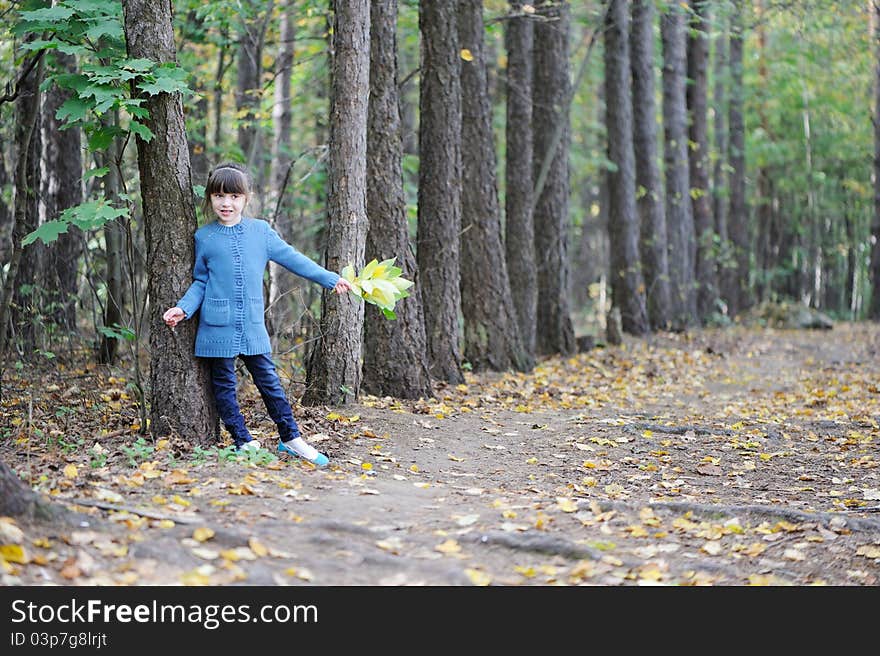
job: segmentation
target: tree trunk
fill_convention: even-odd
[[[476,371],[486,370],[503,371],[510,369],[527,371],[533,364],[522,348],[504,255],[496,176],[496,160],[492,127],[492,109],[489,95],[483,31],[482,0],[458,0],[458,26],[460,47],[469,51],[472,56],[461,63],[462,119],[462,227],[460,241],[461,306],[464,323],[464,357]]]
[[[665,329],[669,328],[670,306],[668,244],[662,182],[658,161],[658,132],[656,103],[654,55],[655,48],[654,25],[655,8],[653,0],[634,0],[632,7],[632,24],[630,37],[632,81],[633,137],[636,177],[635,181],[637,204],[640,220],[640,248],[646,288],[647,308],[651,329]]]
[[[268,210],[271,214],[269,220],[282,238],[288,241],[292,240],[291,217],[285,202],[291,167],[291,133],[292,121],[291,98],[291,82],[294,53],[295,21],[292,0],[286,0],[281,7],[279,52],[276,59],[273,116],[274,137],[272,147]],[[269,263],[267,328],[275,346],[290,305],[288,298],[281,290],[279,264]]]
[[[533,87],[533,179],[537,182],[545,159],[549,164],[545,181],[534,200],[535,249],[538,291],[535,353],[550,355],[558,353],[565,355],[573,353],[576,347],[570,311],[568,240],[569,220],[569,159],[570,137],[569,96],[569,51],[570,7],[567,1],[539,7],[539,12],[544,19],[535,24]],[[559,124],[563,125],[561,137],[553,151],[554,135]]]
[[[420,157],[418,195],[418,237],[417,260],[420,274],[430,372],[433,378],[453,383],[464,383],[459,346],[459,308],[460,304],[459,271],[459,234],[461,222],[461,94],[459,41],[456,20],[456,0],[419,0],[419,25],[422,39],[421,52],[419,146]]]
[[[726,167],[728,156],[727,124],[724,118],[727,114],[726,81],[729,75],[727,53],[728,31],[723,29],[715,42],[714,71],[714,121],[715,161],[713,175],[713,212],[715,229],[718,236],[718,251],[717,268],[719,283],[719,294],[724,303],[723,312],[727,315],[729,300],[735,293],[737,283],[735,268],[732,264],[732,247],[729,240],[728,219],[729,188]]]
[[[63,506],[54,504],[47,499],[31,490],[7,464],[0,459],[0,516],[4,516],[48,520],[55,520],[71,514]]]
[[[214,116],[214,123],[213,146],[215,152],[222,152],[223,114],[222,110],[225,93],[223,86],[223,80],[230,63],[227,58],[229,48],[225,44],[228,38],[227,30],[223,29],[220,33],[224,43],[218,47],[217,62],[213,83],[212,97],[212,101]]]
[[[62,104],[73,95],[73,91],[53,85],[46,93],[42,123],[44,160],[49,164],[42,180],[42,194],[47,220],[56,220],[62,211],[83,202],[81,136],[80,127],[75,127],[62,131],[56,113]],[[70,225],[67,233],[59,235],[58,239],[47,252],[48,260],[44,269],[44,277],[56,292],[57,309],[51,313],[51,319],[59,328],[68,333],[76,331],[76,304],[78,292],[78,262],[82,252],[82,233],[76,226]],[[75,56],[56,51],[55,55],[58,66],[70,73],[75,73],[77,69]]]
[[[239,33],[239,44],[237,56],[237,84],[235,97],[238,122],[237,138],[239,147],[247,167],[254,172],[254,200],[258,199],[261,169],[258,160],[261,147],[261,135],[258,123],[262,91],[261,87],[263,50],[265,29],[265,21],[258,17],[248,16],[242,18]],[[246,11],[251,14],[256,13],[253,0],[249,0],[245,5]]]
[[[687,87],[687,105],[690,118],[689,137],[689,170],[696,243],[695,273],[697,288],[697,316],[704,324],[716,309],[717,290],[718,286],[714,254],[714,234],[709,184],[709,149],[707,116],[708,110],[708,33],[710,28],[708,0],[690,0],[691,8],[693,13],[687,42],[689,83]]]
[[[154,135],[149,142],[136,138],[146,236],[149,298],[151,368],[150,377],[151,407],[151,431],[155,436],[175,432],[187,439],[207,444],[215,440],[218,434],[217,416],[211,393],[208,368],[193,357],[197,320],[186,321],[172,331],[162,321],[162,310],[173,305],[190,285],[194,258],[194,235],[197,225],[180,93],[160,93],[143,99],[150,118],[144,122]],[[123,0],[126,43],[129,57],[149,59],[161,63],[174,62],[176,58],[172,25],[172,9],[170,0]]]
[[[666,176],[666,211],[669,246],[669,262],[673,311],[672,328],[682,330],[696,323],[696,307],[694,254],[695,248],[693,217],[690,193],[686,99],[686,43],[684,14],[678,5],[673,5],[661,17],[661,33],[663,44],[663,105],[664,127],[664,157]]]
[[[10,312],[23,253],[22,240],[29,232],[36,228],[35,217],[29,215],[36,189],[28,186],[28,170],[32,163],[30,159],[32,141],[39,117],[39,87],[43,74],[43,59],[41,53],[33,56],[40,57],[40,61],[20,83],[19,95],[15,102],[14,121],[14,138],[16,157],[14,180],[14,214],[12,234],[12,251],[7,268],[0,308],[0,357],[4,357],[8,344],[11,312]],[[25,58],[19,70],[26,71],[32,58]],[[24,42],[36,40],[37,34],[31,34],[25,37]]]
[[[874,137],[874,202],[871,235],[874,237],[871,252],[871,299],[869,313],[869,317],[874,320],[880,320],[880,2],[875,1],[873,9],[874,15],[875,66],[874,93],[874,119],[873,123]]]
[[[12,251],[11,239],[11,235],[13,228],[13,213],[12,209],[6,201],[6,194],[7,188],[11,186],[12,181],[9,176],[5,161],[5,157],[4,148],[0,147],[0,262],[8,262]]]
[[[629,0],[611,0],[605,23],[605,74],[606,124],[608,157],[616,169],[608,171],[609,199],[609,219],[610,271],[613,305],[620,309],[622,330],[634,335],[643,335],[649,330],[645,298],[645,282],[642,274],[639,249],[639,225],[636,205],[635,164],[633,141],[633,103],[629,49]]]
[[[35,355],[38,341],[38,327],[42,326],[42,309],[47,303],[41,283],[47,247],[40,241],[36,241],[27,247],[26,256],[22,257],[15,279],[13,293],[11,310],[11,324],[18,348],[23,357],[31,358]],[[26,179],[26,203],[24,235],[40,227],[40,208],[42,199],[39,193],[41,176],[40,170],[42,147],[41,116],[45,111],[42,107],[42,93],[36,90],[39,97],[36,121],[28,148]]]
[[[536,327],[537,283],[534,236],[532,179],[533,159],[532,128],[532,66],[534,37],[533,20],[528,14],[508,19],[506,26],[507,74],[505,195],[505,238],[506,260],[521,339],[527,353],[533,355],[535,351]],[[521,11],[523,2],[511,2],[512,11]]]
[[[329,175],[327,269],[340,272],[346,265],[353,265],[358,272],[362,268],[367,227],[366,204],[366,171],[370,41],[370,0],[334,0],[334,13],[329,152]],[[340,295],[325,290],[323,294],[320,336],[311,353],[307,369],[307,387],[303,400],[306,405],[343,404],[358,397],[361,382],[361,337],[364,315],[363,303],[357,302],[348,294]]]
[[[122,324],[124,301],[123,259],[126,236],[122,222],[124,218],[119,218],[106,223],[103,228],[105,247],[105,258],[106,266],[105,275],[106,297],[103,320],[104,327],[110,329]],[[122,188],[120,167],[122,163],[119,150],[120,144],[118,140],[114,140],[103,157],[102,165],[110,169],[104,177],[104,195],[107,200],[116,206]],[[114,364],[119,343],[117,338],[103,334],[100,339],[98,358],[102,364]],[[119,125],[118,111],[113,120],[114,127]]]
[[[366,237],[365,260],[397,258],[396,263],[403,271],[401,275],[415,283],[409,296],[395,306],[396,320],[389,322],[375,306],[365,307],[363,389],[370,394],[400,398],[428,398],[433,396],[427,360],[424,318],[417,271],[408,235],[402,161],[403,149],[397,80],[397,44],[396,35],[398,0],[371,0],[370,56],[370,85],[367,139],[367,211],[369,226]]]
[[[750,275],[749,262],[750,256],[748,219],[745,192],[745,135],[743,113],[744,94],[743,83],[743,0],[734,0],[734,11],[731,17],[731,27],[729,51],[731,78],[729,113],[730,146],[729,153],[730,175],[729,179],[730,195],[730,205],[728,225],[729,235],[732,243],[735,266],[733,273],[737,282],[734,295],[728,300],[730,317],[734,317],[749,307],[749,279]]]

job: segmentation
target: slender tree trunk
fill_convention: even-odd
[[[106,268],[105,275],[106,297],[103,320],[104,327],[112,329],[123,322],[123,308],[125,304],[123,268],[125,242],[125,232],[122,222],[125,219],[119,218],[105,224],[103,228],[105,247],[105,256]],[[110,169],[104,177],[104,192],[107,200],[116,205],[121,191],[121,157],[119,140],[114,140],[104,155],[102,165]],[[99,362],[110,365],[115,362],[119,340],[109,335],[101,335],[98,356]],[[113,126],[119,126],[118,111],[113,120]]]
[[[661,35],[663,43],[663,86],[664,154],[666,177],[666,211],[669,247],[669,262],[673,311],[672,328],[680,330],[696,324],[695,263],[695,245],[692,207],[690,193],[686,99],[686,44],[684,15],[680,6],[672,5],[661,17]]]
[[[31,358],[35,355],[42,321],[42,309],[46,304],[42,280],[47,248],[40,240],[28,246],[26,254],[22,259],[16,274],[13,292],[11,312],[11,324],[15,335],[18,348],[24,357]],[[40,129],[41,117],[44,112],[43,103],[43,94],[38,91],[38,114],[29,145],[26,176],[27,193],[26,200],[26,234],[39,227],[41,202],[40,187],[40,162],[42,150],[42,133]]]
[[[606,15],[605,34],[605,85],[608,158],[616,168],[608,172],[609,198],[609,236],[611,267],[610,271],[613,305],[620,309],[622,330],[637,336],[645,334],[649,329],[645,299],[645,282],[642,274],[639,247],[639,220],[636,206],[635,163],[633,140],[633,104],[629,47],[629,0],[610,0],[610,8]]]
[[[506,24],[507,74],[505,195],[505,236],[506,262],[511,285],[514,290],[513,297],[521,339],[527,353],[533,355],[535,351],[537,288],[534,236],[532,180],[533,158],[532,129],[532,68],[534,33],[532,18],[525,14],[508,20]],[[511,2],[512,11],[521,11],[523,2]]]
[[[151,403],[150,429],[155,436],[175,432],[187,439],[206,444],[216,439],[218,432],[217,416],[211,393],[208,369],[193,357],[197,321],[190,319],[171,331],[162,321],[162,311],[176,302],[190,285],[194,258],[194,233],[197,226],[181,97],[179,93],[162,93],[144,98],[143,107],[150,113],[146,125],[154,135],[149,142],[136,138],[146,237],[149,309],[151,365],[150,381]],[[149,59],[161,63],[174,62],[176,58],[172,25],[172,9],[170,0],[123,0],[125,34],[129,57]]]
[[[538,292],[536,336],[536,354],[572,354],[576,346],[570,314],[568,253],[570,116],[569,111],[569,53],[570,7],[568,2],[563,1],[550,5],[542,5],[539,10],[544,20],[536,23],[534,39],[533,102],[533,131],[534,181],[538,180],[545,159],[550,163],[545,182],[534,199],[534,221]],[[553,149],[554,136],[559,124],[563,125],[561,138]]]
[[[62,211],[80,204],[84,199],[81,179],[82,161],[80,128],[76,127],[62,131],[56,113],[63,103],[73,95],[72,91],[53,86],[46,93],[42,122],[44,159],[47,163],[47,169],[42,181],[42,194],[47,220],[55,220]],[[51,315],[52,321],[66,332],[76,331],[76,304],[78,289],[78,265],[83,243],[81,231],[71,224],[66,234],[62,234],[47,253],[48,260],[43,273],[57,294],[57,308]],[[55,55],[58,66],[70,73],[75,73],[77,69],[75,57],[58,51]]]
[[[645,280],[647,308],[650,324],[653,329],[665,329],[669,327],[670,305],[669,272],[667,231],[662,182],[658,161],[658,137],[657,112],[655,99],[654,34],[655,9],[653,0],[634,0],[632,6],[632,24],[630,37],[632,81],[633,137],[636,177],[636,194],[640,223],[640,248]]]
[[[750,267],[749,228],[745,192],[745,134],[743,114],[744,93],[743,84],[743,0],[734,0],[734,12],[731,17],[731,27],[729,51],[731,76],[729,115],[730,147],[729,153],[730,171],[729,183],[730,191],[730,206],[728,228],[733,248],[733,257],[736,264],[734,274],[737,282],[735,295],[728,299],[730,316],[735,317],[750,306]]]
[[[257,157],[262,145],[258,120],[262,91],[261,85],[264,38],[264,24],[262,20],[250,16],[242,19],[239,34],[239,44],[237,58],[237,88],[235,96],[238,121],[238,144],[248,168],[256,172],[258,166]],[[248,11],[254,13],[253,2],[250,0],[245,3]],[[255,185],[259,184],[259,175],[255,175]]]
[[[875,69],[874,90],[874,118],[873,122],[874,136],[874,159],[873,163],[874,183],[874,201],[871,234],[873,238],[870,269],[871,281],[871,300],[869,308],[869,317],[874,320],[880,320],[880,2],[873,0],[874,22]]]
[[[714,233],[709,181],[708,98],[708,34],[710,27],[709,0],[689,0],[693,13],[688,39],[688,75],[690,82],[687,87],[687,103],[690,119],[689,135],[690,145],[689,170],[696,243],[695,273],[697,286],[697,317],[705,323],[715,310],[718,293],[718,286],[714,254]]]
[[[333,54],[330,119],[329,179],[327,269],[340,272],[347,264],[359,271],[363,263],[367,226],[366,203],[366,173],[370,40],[370,0],[334,0]],[[309,405],[343,404],[358,397],[361,383],[361,337],[364,314],[363,303],[354,301],[350,295],[341,295],[325,290],[322,296],[321,335],[311,353],[307,370],[307,388],[302,402]]]
[[[8,262],[12,250],[11,239],[11,233],[13,229],[13,211],[9,204],[6,203],[6,190],[12,186],[12,181],[9,176],[5,161],[5,153],[3,148],[0,148],[0,262]]]
[[[382,261],[393,258],[403,271],[402,276],[415,282],[409,296],[395,306],[396,321],[387,321],[375,306],[365,307],[363,389],[370,394],[400,398],[427,398],[433,396],[428,366],[423,309],[415,260],[408,235],[402,161],[403,148],[397,79],[397,44],[396,35],[398,0],[371,0],[370,58],[370,93],[367,141],[367,214],[370,219],[366,239],[365,259]]]
[[[292,120],[291,97],[291,81],[294,56],[295,17],[292,0],[286,0],[281,9],[279,51],[276,59],[273,115],[274,137],[272,145],[269,202],[268,207],[270,223],[285,240],[292,240],[291,216],[285,201],[289,184],[291,157],[291,136]],[[280,279],[280,267],[274,263],[269,263],[268,300],[267,326],[274,345],[277,340],[290,306],[286,296],[282,294]]]
[[[23,252],[22,239],[36,227],[34,216],[29,216],[29,211],[32,207],[35,188],[28,186],[28,168],[33,165],[30,160],[31,144],[39,118],[39,87],[43,74],[43,57],[39,53],[40,60],[20,82],[19,95],[15,102],[14,117],[15,121],[14,138],[16,157],[14,180],[14,220],[12,234],[12,250],[4,281],[2,300],[0,307],[0,357],[4,357],[8,345],[11,311],[16,283]],[[19,70],[26,71],[30,63],[31,58],[25,58]],[[35,40],[38,35],[30,34],[23,39],[26,43]]]
[[[417,257],[420,276],[430,370],[432,378],[453,383],[464,383],[459,346],[459,309],[461,300],[459,282],[459,234],[461,223],[461,95],[459,41],[456,20],[456,0],[419,0],[419,25],[422,39],[421,54],[419,144],[420,159],[418,194],[418,240]]]
[[[464,357],[476,371],[485,370],[504,371],[510,369],[522,371],[530,369],[533,363],[522,348],[504,255],[496,177],[496,160],[492,127],[492,109],[489,95],[483,31],[482,0],[458,0],[458,25],[460,46],[472,55],[461,63],[462,111],[462,226],[460,242],[461,304],[464,323]]]
[[[229,48],[225,44],[218,47],[217,62],[214,76],[212,94],[212,100],[214,119],[213,148],[216,153],[222,152],[223,145],[222,138],[224,122],[223,121],[223,101],[225,94],[223,86],[223,81],[226,72],[230,64],[227,59]],[[221,32],[221,37],[225,42],[228,37],[227,31],[224,28]]]
[[[727,54],[728,33],[725,28],[715,40],[714,71],[714,121],[715,161],[713,173],[713,213],[719,248],[717,263],[717,270],[719,282],[719,295],[724,302],[723,313],[728,314],[730,300],[736,293],[737,280],[732,259],[733,250],[729,239],[728,222],[729,189],[726,168],[728,158],[728,132],[725,118],[727,114],[726,84],[729,73]]]

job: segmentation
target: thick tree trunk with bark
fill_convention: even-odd
[[[262,171],[261,145],[261,134],[258,123],[258,116],[262,92],[261,84],[263,51],[266,21],[258,16],[251,16],[241,21],[237,57],[237,84],[235,96],[238,121],[238,144],[248,168],[255,172]],[[253,15],[256,11],[251,0],[246,5],[246,10]],[[260,175],[254,175],[255,192],[257,185],[261,184]],[[260,195],[255,193],[255,199]]]
[[[43,64],[42,55],[34,55],[41,59],[19,83],[19,94],[15,102],[14,116],[15,120],[14,137],[16,157],[14,179],[14,213],[12,235],[12,249],[7,268],[0,308],[0,358],[4,357],[8,346],[11,311],[18,274],[23,254],[22,239],[30,232],[36,228],[36,216],[31,216],[36,188],[28,186],[29,167],[33,165],[31,158],[31,143],[38,126],[39,114],[39,87],[43,74]],[[22,72],[28,70],[31,58],[25,58],[20,68]],[[35,40],[37,35],[30,35],[25,38],[25,42]]]
[[[666,211],[669,247],[669,263],[673,312],[672,328],[681,330],[696,323],[695,265],[695,245],[692,207],[690,194],[686,100],[686,42],[684,13],[678,5],[673,5],[661,17],[661,35],[663,43],[663,86],[664,154],[666,177]]]
[[[365,260],[395,258],[403,277],[414,282],[409,295],[395,306],[396,321],[387,321],[376,306],[365,307],[363,380],[362,388],[370,394],[400,398],[429,398],[433,395],[428,367],[423,309],[415,258],[410,246],[403,181],[402,153],[403,149],[397,80],[397,46],[396,33],[398,0],[371,0],[370,58],[370,85],[367,139],[367,212],[369,223],[366,239]]]
[[[366,173],[370,40],[370,0],[334,0],[333,54],[330,119],[329,158],[328,236],[326,268],[338,272],[349,264],[359,271],[363,265],[367,227],[366,204]],[[361,358],[364,305],[348,294],[341,295],[325,290],[322,296],[321,334],[310,355],[307,370],[307,388],[303,398],[304,404],[343,404],[358,397],[361,381]]]
[[[535,247],[538,290],[536,336],[536,354],[572,354],[576,347],[570,309],[568,240],[569,220],[569,160],[570,138],[569,94],[569,51],[570,9],[568,1],[538,7],[543,20],[536,23],[534,38],[533,105],[533,129],[534,183],[537,188],[534,211]],[[549,165],[544,184],[537,185],[545,159]],[[561,124],[562,133],[557,142],[554,135]]]
[[[623,330],[636,336],[645,334],[649,329],[645,298],[645,282],[642,274],[639,247],[639,220],[636,207],[635,162],[633,146],[633,104],[629,49],[629,0],[610,0],[610,6],[606,15],[605,34],[605,81],[607,142],[609,159],[617,169],[608,173],[609,195],[609,237],[611,265],[610,270],[613,305],[620,310]]]
[[[54,504],[46,498],[36,493],[23,483],[19,477],[6,463],[0,460],[0,516],[4,516],[20,518],[30,518],[42,520],[54,520],[70,514],[63,506]]]
[[[521,339],[527,353],[533,355],[535,351],[537,292],[537,278],[535,257],[532,180],[533,158],[532,129],[532,67],[534,32],[532,18],[525,14],[507,20],[505,33],[507,56],[506,152],[505,173],[505,238],[506,262]],[[512,10],[522,10],[523,2],[511,2]]]
[[[154,135],[149,143],[137,138],[138,161],[147,247],[151,366],[150,379],[151,431],[155,436],[175,432],[190,440],[206,444],[215,440],[218,432],[217,416],[211,392],[208,369],[193,356],[197,322],[193,317],[172,330],[162,320],[162,311],[177,302],[191,283],[194,258],[194,233],[197,226],[182,105],[180,94],[162,93],[144,98],[144,105],[151,117],[144,122]],[[170,0],[123,0],[125,31],[129,58],[143,58],[162,63],[176,61],[172,24],[172,9]]]
[[[420,158],[418,194],[418,239],[417,258],[420,277],[430,371],[433,378],[453,383],[464,383],[459,346],[459,308],[460,304],[459,271],[459,235],[461,222],[461,97],[459,40],[456,19],[457,0],[419,0],[419,26],[422,39],[421,52],[419,145]]]
[[[658,128],[655,96],[654,37],[655,8],[653,0],[633,0],[630,38],[632,79],[633,143],[635,159],[637,204],[640,220],[640,249],[645,281],[647,310],[651,328],[663,330],[669,328],[670,306],[668,243],[662,179],[658,162]]]
[[[693,13],[688,38],[688,76],[690,81],[687,87],[687,105],[690,118],[689,129],[689,169],[696,242],[695,272],[697,287],[697,316],[703,323],[715,312],[717,296],[717,276],[714,255],[714,231],[709,183],[708,98],[708,60],[709,0],[690,0]]]
[[[458,0],[458,26],[460,47],[471,52],[471,58],[461,63],[462,113],[462,225],[460,242],[461,304],[464,323],[464,356],[475,371],[486,370],[503,371],[511,369],[522,371],[530,369],[533,363],[522,347],[504,254],[496,177],[496,160],[492,127],[492,109],[489,94],[483,34],[482,0]]]
[[[734,12],[731,17],[731,27],[729,52],[731,76],[729,111],[730,146],[729,151],[730,177],[730,205],[728,228],[734,252],[736,286],[735,295],[728,299],[730,317],[734,317],[750,306],[749,296],[750,258],[748,218],[745,193],[745,134],[743,114],[744,95],[743,82],[743,0],[734,0]]]
[[[56,113],[63,103],[73,95],[73,91],[53,85],[46,94],[42,116],[43,147],[44,159],[49,164],[41,183],[42,194],[47,220],[56,220],[62,211],[80,204],[84,200],[81,177],[82,166],[81,135],[79,126],[60,131],[61,121],[56,118]],[[80,229],[71,225],[66,234],[62,234],[47,252],[48,259],[44,271],[44,277],[56,294],[57,309],[51,313],[52,321],[65,332],[76,331],[76,305],[78,289],[78,262],[82,253],[83,241]],[[70,73],[75,73],[77,69],[75,57],[57,51],[55,55],[58,65]]]

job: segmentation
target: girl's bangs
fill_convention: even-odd
[[[215,171],[212,175],[206,193],[209,194],[219,193],[248,194],[249,190],[246,176],[244,172],[230,168],[222,168]]]

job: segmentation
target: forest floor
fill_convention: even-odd
[[[788,585],[877,586],[880,579],[880,325],[842,323],[827,331],[737,327],[658,335],[565,358],[544,359],[530,374],[468,374],[466,386],[437,386],[435,399],[412,402],[366,397],[344,409],[294,408],[307,437],[332,458],[328,469],[275,457],[273,428],[249,379],[241,388],[245,413],[256,437],[273,448],[239,458],[226,449],[196,449],[179,440],[141,441],[131,427],[138,416],[120,375],[95,366],[58,361],[35,377],[7,371],[3,382],[0,457],[40,490],[77,513],[69,523],[40,524],[0,518],[0,576],[3,584],[128,585],[601,585]]]

